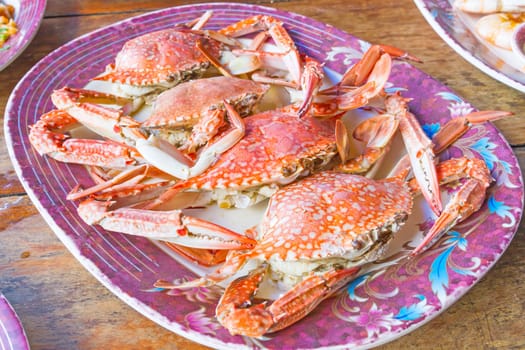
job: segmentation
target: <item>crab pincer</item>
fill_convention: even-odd
[[[171,242],[183,246],[194,248],[219,249],[247,249],[253,247],[256,241],[248,237],[236,233],[219,225],[183,214],[181,210],[161,211],[147,211],[139,209],[125,207],[117,208],[110,208],[117,202],[113,201],[101,201],[93,199],[87,199],[79,204],[78,213],[86,223],[102,225],[105,229],[133,235],[138,235],[153,239]]]
[[[184,179],[198,175],[207,169],[217,158],[220,154],[231,147],[241,139],[244,134],[243,117],[250,114],[267,90],[268,86],[244,79],[224,77],[220,76],[183,83],[160,94],[153,106],[151,115],[143,122],[136,121],[133,116],[138,108],[136,100],[91,90],[65,87],[53,92],[52,101],[58,110],[45,114],[30,130],[30,141],[41,154],[46,154],[60,161],[98,166],[122,168],[128,165],[142,164],[147,162],[173,176]],[[85,127],[107,140],[76,139],[65,133],[81,126]]]
[[[361,266],[381,258],[390,242],[411,214],[414,196],[422,191],[417,179],[406,180],[410,170],[404,169],[391,178],[376,181],[359,175],[327,170],[318,172],[282,187],[271,196],[267,209],[259,227],[259,242],[250,250],[232,252],[227,258],[225,264],[206,276],[177,286],[160,280],[156,285],[165,288],[185,288],[217,283],[233,276],[249,261],[259,261],[259,266],[246,275],[236,279],[227,287],[216,310],[218,319],[231,333],[257,337],[284,328],[296,322],[313,310],[317,305],[355,277]],[[465,179],[456,195],[451,199],[427,236],[410,255],[418,254],[455,224],[465,219],[478,210],[484,201],[486,191],[492,180],[485,162],[478,159],[459,158],[444,161],[436,166],[436,179],[442,184]],[[261,284],[273,281],[291,288],[273,301],[257,301],[256,296]],[[406,100],[394,94],[389,119],[406,118]],[[400,120],[392,126],[404,123]]]

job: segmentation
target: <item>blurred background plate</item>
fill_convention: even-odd
[[[14,310],[5,297],[5,296],[0,293],[0,349],[5,350],[29,350],[29,346],[23,327]]]
[[[525,73],[519,70],[513,62],[508,60],[505,54],[501,50],[484,43],[471,31],[473,27],[472,22],[473,16],[461,13],[457,14],[452,5],[453,0],[413,0],[417,7],[427,21],[440,37],[452,48],[467,61],[491,77],[505,84],[522,92],[525,92]]]

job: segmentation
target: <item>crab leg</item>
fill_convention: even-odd
[[[391,70],[392,64],[392,60],[389,54],[384,53],[372,62],[367,63],[371,68],[364,73],[359,70],[350,77],[343,77],[346,81],[342,81],[333,87],[320,91],[319,94],[329,96],[327,102],[318,103],[317,109],[322,109],[322,112],[315,114],[324,117],[331,117],[342,111],[347,111],[359,108],[368,104],[369,100],[379,95],[384,91],[384,87],[388,80]],[[371,55],[365,55],[361,61],[367,61],[371,59]],[[355,84],[359,83],[361,85],[347,85],[345,84]],[[349,72],[354,72],[352,68]],[[366,81],[361,80],[366,77]]]
[[[213,15],[213,11],[209,10],[203,13],[200,17],[193,20],[186,24],[186,26],[190,27],[194,30],[198,30],[202,29],[212,16]]]
[[[343,76],[340,83],[341,86],[359,86],[365,83],[374,70],[377,63],[384,54],[388,54],[390,57],[394,58],[409,59],[418,62],[422,62],[417,58],[395,47],[384,45],[372,45],[365,53],[360,61],[350,68]]]
[[[231,105],[224,101],[224,103],[231,127],[224,135],[219,135],[213,138],[200,152],[196,161],[194,162],[187,158],[183,153],[173,146],[157,137],[151,136],[146,140],[143,139],[137,140],[137,149],[148,162],[163,171],[180,179],[187,179],[198,175],[205,171],[209,166],[215,162],[219,155],[227,150],[237,143],[244,135],[245,129],[243,120]]]
[[[68,112],[72,117],[85,126],[99,135],[120,142],[126,142],[130,140],[144,139],[145,136],[139,129],[140,124],[127,115],[135,111],[139,106],[137,100],[132,100],[96,91],[80,89],[75,89],[66,87],[59,90],[54,91],[51,97],[54,104],[58,109]],[[122,106],[118,109],[103,106],[100,104],[112,104]]]
[[[78,211],[81,218],[88,224],[92,225],[97,224],[108,230],[160,240],[167,241],[180,245],[194,248],[213,249],[250,249],[257,241],[210,222],[184,215],[180,210],[162,211],[154,211],[128,208],[124,207],[110,210],[116,201],[100,201],[93,199],[89,199],[79,204]]]
[[[409,100],[402,97],[398,94],[387,96],[385,103],[387,112],[385,114],[366,121],[357,128],[354,136],[368,143],[363,156],[349,162],[347,168],[344,163],[339,169],[348,172],[363,172],[369,169],[371,165],[381,157],[398,125],[408,153],[414,174],[421,187],[421,191],[432,209],[438,216],[441,212],[442,207],[434,160],[431,140],[426,136],[414,115],[408,111],[407,103]],[[341,136],[345,133],[339,132],[337,143],[340,150],[346,142]]]
[[[438,215],[441,213],[442,209],[439,187],[434,161],[434,153],[432,149],[432,142],[425,134],[415,116],[409,112],[407,104],[408,100],[397,94],[388,97],[386,101],[387,109],[389,111],[399,119],[399,125],[402,137],[409,155],[414,175],[421,189],[423,195],[433,211]]]
[[[463,135],[475,124],[480,124],[487,121],[492,121],[515,115],[511,112],[501,111],[478,111],[449,120],[446,124],[442,126],[436,134],[432,137],[433,149],[434,154],[437,155],[441,153]],[[409,156],[407,155],[401,158],[389,174],[389,176],[396,176],[401,171],[410,166]]]
[[[349,147],[348,133],[343,123],[338,123],[339,129],[336,129],[336,141],[342,162],[338,169],[353,174],[359,174],[367,172],[387,151],[391,140],[399,125],[399,121],[396,117],[386,114],[373,117],[358,125],[353,133],[353,138],[359,141],[366,143],[366,147],[361,155],[348,161],[346,159],[347,150]]]
[[[455,118],[449,121],[436,133],[432,139],[434,146],[434,153],[438,154],[452,144],[475,124],[480,124],[485,122],[498,120],[513,115],[513,112],[499,111],[479,111]]]
[[[66,112],[61,110],[52,110],[42,116],[38,122],[31,126],[29,136],[29,140],[38,153],[42,155],[45,154],[59,161],[64,162],[118,168],[122,168],[128,165],[136,163],[140,157],[137,151],[131,147],[117,142],[89,139],[77,139],[62,133],[80,126],[77,120]]]
[[[314,96],[321,85],[324,75],[321,64],[308,57],[303,61],[294,42],[284,27],[283,23],[279,20],[270,16],[261,15],[257,15],[234,24],[222,29],[220,33],[233,37],[237,37],[258,31],[263,31],[271,37],[278,49],[278,52],[271,52],[260,50],[265,36],[256,37],[256,40],[251,49],[237,49],[233,51],[234,54],[241,55],[256,56],[260,62],[260,66],[273,68],[288,71],[291,77],[291,81],[286,81],[282,79],[271,78],[257,72],[252,75],[252,79],[261,82],[283,85],[297,89],[300,87],[303,92],[303,101],[299,109],[299,117],[303,116],[309,109]]]
[[[225,261],[228,250],[222,250],[200,249],[182,246],[169,242],[164,242],[169,248],[188,259],[197,263],[204,266],[210,267],[221,263]]]
[[[323,79],[324,75],[321,64],[315,60],[311,59],[307,57],[305,65],[303,74],[301,78],[301,86],[303,93],[303,100],[299,107],[299,109],[297,113],[299,117],[303,117],[307,113],[308,113],[313,102],[314,97],[322,84]]]
[[[253,305],[252,300],[265,273],[266,266],[253,271],[248,275],[233,281],[226,289],[217,307],[216,313],[219,321],[232,335],[241,334],[253,337],[259,337],[267,333],[280,330],[298,321],[310,313],[320,302],[329,297],[354,278],[359,268],[354,268],[335,270],[331,270],[321,275],[313,275],[305,279],[269,305],[262,303]]]
[[[212,110],[208,110],[198,122],[193,126],[191,134],[189,138],[180,149],[189,153],[194,153],[197,148],[208,143],[212,137],[216,135],[221,127],[225,125],[224,117],[225,115],[225,111],[221,109],[214,109]]]
[[[163,181],[147,184],[141,184],[139,183],[147,177],[151,177],[153,173],[160,173],[157,171],[152,169],[153,167],[147,164],[144,164],[127,170],[105,181],[100,182],[93,186],[84,190],[79,191],[77,189],[68,194],[67,199],[70,200],[76,200],[99,193],[96,197],[98,199],[106,198],[107,199],[113,198],[113,196],[124,196],[134,194],[138,191],[161,186],[166,186],[172,183],[172,181]],[[132,189],[134,193],[129,193]]]
[[[276,65],[280,68],[280,62],[283,62],[292,76],[292,79],[298,86],[301,80],[302,72],[301,60],[294,42],[285,29],[282,22],[277,19],[270,16],[262,15],[258,15],[243,20],[237,23],[231,25],[220,30],[220,33],[234,37],[238,37],[262,30],[267,31],[277,46],[283,52],[279,55],[271,55],[261,54],[260,57],[263,61],[263,65],[274,67]],[[273,63],[272,57],[278,57],[278,63]],[[249,53],[247,50],[245,53]]]
[[[390,74],[392,63],[391,56],[385,53],[380,56],[380,57],[375,63],[372,70],[368,76],[368,77],[365,83],[354,90],[353,90],[336,97],[339,109],[344,110],[349,110],[358,108],[366,105],[368,101],[382,92]]]
[[[454,195],[425,237],[423,241],[412,251],[411,255],[414,256],[426,249],[452,227],[459,222],[464,220],[479,209],[483,203],[486,195],[486,190],[489,186],[492,180],[490,172],[483,160],[477,159],[459,158],[455,158],[443,162],[437,165],[438,175],[441,183],[448,183],[463,178],[468,178]],[[414,181],[410,181],[410,185],[413,191],[417,190],[418,186]]]
[[[401,130],[406,146],[409,151],[406,157],[402,159],[391,174],[392,177],[407,166],[407,157],[412,165],[417,180],[417,173],[423,178],[423,186],[427,187],[433,184],[433,181],[428,181],[430,172],[434,168],[433,161],[433,154],[439,154],[468,130],[472,124],[484,122],[490,120],[496,120],[513,114],[509,112],[499,111],[489,111],[475,112],[468,115],[451,120],[434,136],[431,145],[433,152],[428,152],[427,142],[415,118],[406,108],[406,101],[399,96],[393,95],[387,104],[387,111],[395,115],[399,120]],[[343,164],[340,169],[347,172],[356,173],[366,172],[384,153],[389,144],[391,137],[397,126],[388,114],[369,119],[358,126],[354,132],[354,138],[367,143],[364,154]],[[450,227],[456,223],[447,221],[447,226],[443,222],[451,219],[450,212],[440,220],[435,230],[442,229],[446,231],[443,227]],[[456,201],[470,199],[468,189],[455,196]],[[338,138],[338,146],[342,149],[345,142],[345,132],[340,132]],[[431,193],[439,194],[438,189],[433,189]],[[453,207],[447,207],[446,211],[454,211]],[[436,178],[444,175],[436,173]],[[484,197],[484,190],[482,193],[481,202]],[[474,203],[478,203],[474,197]],[[422,182],[418,179],[420,186]],[[463,216],[468,215],[463,212]]]

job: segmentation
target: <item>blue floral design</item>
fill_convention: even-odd
[[[489,138],[485,137],[480,139],[470,146],[471,148],[478,152],[483,158],[488,167],[492,171],[494,168],[494,163],[498,161],[498,159],[492,151],[496,148],[495,144],[489,141]]]
[[[448,269],[450,256],[456,247],[466,252],[467,247],[467,239],[458,232],[456,231],[451,231],[447,234],[451,237],[444,242],[445,245],[450,245],[442,253],[438,255],[434,261],[432,262],[429,274],[429,278],[432,290],[443,305],[447,296],[446,290],[449,285],[449,278]],[[467,269],[463,269],[456,267],[450,268],[455,272],[464,275],[474,275],[473,272]]]
[[[440,130],[440,124],[438,123],[432,123],[430,124],[423,124],[422,127],[423,130],[428,137],[431,138]]]
[[[355,279],[348,285],[347,290],[349,297],[352,300],[359,301],[363,300],[363,299],[357,296],[355,292],[355,289],[360,285],[368,278],[370,274],[364,274],[359,276]]]
[[[413,321],[418,319],[422,317],[432,309],[433,307],[427,304],[427,298],[423,295],[419,294],[414,296],[420,301],[408,306],[401,307],[397,315],[394,316],[394,318],[399,320],[406,321]]]
[[[460,103],[465,102],[460,97],[450,92],[440,92],[436,94],[446,100],[458,103]]]
[[[389,94],[395,94],[396,92],[403,91],[407,91],[407,89],[406,88],[398,87],[386,87],[385,90],[386,93]]]
[[[494,213],[503,219],[507,218],[511,221],[510,222],[503,225],[503,227],[509,227],[514,226],[515,222],[515,218],[511,211],[510,211],[512,208],[506,205],[501,201],[497,201],[493,195],[491,196],[490,196],[487,202],[489,211],[492,215]]]

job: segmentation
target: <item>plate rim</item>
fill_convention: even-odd
[[[30,350],[29,344],[25,330],[22,323],[20,319],[14,308],[5,295],[0,292],[0,309],[3,309],[9,313],[9,319],[10,323],[14,325],[16,329],[16,333],[14,337],[17,343],[13,344],[9,343],[11,346],[15,344],[16,348],[11,347],[12,350]],[[7,336],[10,341],[13,335],[8,333],[7,329],[2,325],[6,324],[4,319],[0,318],[0,331],[4,331],[3,333],[7,335]],[[22,349],[17,347],[22,346]]]

